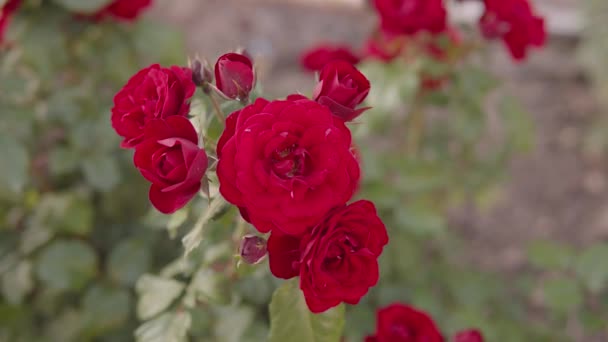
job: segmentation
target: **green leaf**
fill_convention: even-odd
[[[182,239],[182,243],[185,249],[185,257],[193,250],[200,245],[203,238],[203,234],[205,225],[210,221],[217,215],[223,211],[229,205],[226,201],[222,196],[218,194],[211,202],[199,219],[195,224],[192,230]]]
[[[0,137],[0,154],[6,162],[0,163],[0,187],[11,191],[17,194],[22,192],[28,180],[28,169],[29,165],[28,154],[26,148],[8,135],[2,134]]]
[[[190,313],[185,311],[170,313],[166,313],[152,320],[146,322],[137,328],[135,332],[135,338],[136,342],[183,342],[187,341],[187,334],[192,322],[192,319]]]
[[[137,305],[137,316],[143,320],[148,319],[164,311],[182,292],[184,288],[184,284],[175,280],[163,278],[148,274],[144,274],[136,283],[136,292],[138,293],[139,299]]]
[[[307,306],[302,293],[298,285],[298,278],[286,282],[274,292],[269,308],[270,312],[271,326],[269,337],[269,342],[282,342],[286,341],[295,342],[338,342],[341,338],[345,322],[345,309],[343,304],[319,314],[314,314],[310,312]]]
[[[568,247],[568,246],[551,241],[534,241],[528,247],[528,256],[532,264],[536,267],[543,269],[553,269],[562,270],[568,268],[572,261],[572,252]]]
[[[34,285],[32,277],[32,263],[26,260],[23,260],[12,269],[2,275],[1,289],[4,297],[8,303],[15,305],[21,304],[25,296],[33,289]]]
[[[558,278],[554,279],[550,279],[545,281],[542,289],[545,306],[561,314],[567,314],[576,309],[583,303],[583,294],[582,289],[576,281],[575,279],[563,278]]]
[[[34,216],[31,222],[32,226],[44,227],[52,228],[53,231],[67,233],[77,235],[85,235],[89,233],[92,228],[94,216],[93,209],[89,199],[74,193],[63,193],[59,194],[53,193],[49,193],[44,195],[36,208]]]
[[[605,243],[601,244],[597,244],[588,248],[577,258],[575,266],[575,271],[588,289],[594,293],[598,293],[608,287],[608,263],[606,262],[608,259],[608,244]]]
[[[99,336],[122,325],[128,320],[131,306],[131,295],[127,290],[121,289],[115,289],[107,286],[95,285],[88,290],[83,298],[83,307],[85,315],[86,336],[90,338],[95,336]]]
[[[220,274],[211,269],[206,267],[201,267],[193,277],[190,284],[187,289],[183,301],[184,305],[190,307],[194,307],[199,302],[204,303],[224,304],[230,301],[229,300],[230,294],[226,292],[231,288],[222,284],[224,277]]]
[[[83,165],[82,165],[85,177],[88,183],[98,190],[105,191],[111,190],[120,180],[120,174],[119,167],[115,159],[106,155],[94,155],[84,160]]]
[[[131,239],[122,241],[110,252],[107,264],[109,276],[119,283],[126,286],[130,286],[134,285],[139,277],[148,271],[151,261],[151,252],[143,241]]]
[[[36,276],[48,287],[55,290],[77,290],[81,289],[94,277],[97,272],[97,257],[94,250],[88,245],[81,241],[69,240],[57,240],[49,245],[40,253],[36,266]]]
[[[71,12],[79,13],[84,14],[92,14],[98,11],[112,2],[112,0],[53,0],[58,4],[64,7]]]
[[[252,322],[254,317],[254,314],[251,308],[247,307],[229,306],[231,307],[221,307],[216,310],[217,320],[213,328],[215,337],[217,342],[238,342],[242,341],[244,333]]]
[[[80,161],[81,157],[77,152],[68,148],[60,147],[52,150],[49,155],[49,168],[51,173],[55,176],[61,175],[72,172],[77,168]]]

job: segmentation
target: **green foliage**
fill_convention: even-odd
[[[176,64],[184,60],[184,44],[179,34],[159,24],[144,22],[128,25],[110,21],[99,23],[76,18],[65,9],[85,14],[93,12],[111,2],[106,0],[82,1],[55,0],[51,1],[25,1],[10,25],[8,38],[15,43],[0,55],[0,153],[7,161],[0,164],[0,315],[0,340],[21,341],[117,341],[132,340],[136,319],[135,283],[142,274],[157,270],[169,260],[180,254],[180,245],[167,240],[160,232],[144,225],[143,218],[148,206],[146,199],[147,184],[132,166],[132,156],[118,148],[119,140],[108,122],[113,94],[134,72],[152,62]]]
[[[74,240],[57,240],[50,244],[41,251],[36,264],[36,275],[44,284],[48,289],[57,291],[76,290],[82,289],[97,274],[97,258],[94,250],[89,246],[82,242]]]
[[[311,313],[306,305],[304,298],[300,289],[298,279],[293,279],[286,282],[274,293],[270,306],[271,328],[269,338],[269,342],[291,341],[304,342],[330,342],[339,340],[344,326],[344,315],[345,309],[343,304],[319,314],[315,314]]]

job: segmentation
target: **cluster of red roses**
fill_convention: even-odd
[[[454,46],[460,44],[461,40],[457,30],[448,24],[446,7],[443,0],[372,0],[379,17],[379,27],[366,42],[363,50],[360,54],[352,52],[347,46],[337,46],[330,44],[324,44],[308,51],[302,57],[302,65],[307,69],[313,71],[320,70],[328,61],[339,59],[355,64],[366,58],[390,61],[402,55],[409,45],[420,45],[419,34],[430,35],[431,39],[423,39],[422,52],[439,61],[445,61],[446,57],[444,51],[433,37],[445,35]],[[484,2],[485,10],[479,21],[480,30],[486,39],[502,39],[509,49],[512,56],[517,61],[525,58],[529,46],[544,46],[546,35],[543,19],[535,14],[529,0],[476,0]]]
[[[445,339],[437,325],[428,314],[414,307],[398,303],[394,303],[377,311],[377,316],[376,331],[374,335],[367,336],[364,342],[444,342]],[[455,334],[452,339],[453,342],[485,342],[482,335],[478,330],[472,329],[461,331]]]
[[[129,21],[134,19],[146,8],[151,5],[152,0],[114,0],[106,6],[101,9],[96,13],[83,16],[88,17],[94,20],[99,20],[110,17],[120,20],[124,20]],[[11,17],[16,11],[22,3],[22,0],[8,0],[0,9],[0,45],[2,45],[5,32]]]
[[[320,312],[344,302],[355,304],[378,281],[379,273],[377,259],[388,242],[387,232],[372,203],[366,200],[347,204],[359,186],[360,168],[346,123],[361,114],[367,108],[357,108],[370,91],[369,81],[351,63],[335,60],[323,69],[311,100],[301,95],[290,95],[284,100],[268,100],[261,98],[228,116],[225,121],[225,129],[217,144],[219,191],[225,199],[239,208],[242,217],[263,233],[271,232],[268,247],[271,272],[278,277],[288,279],[299,275],[301,287],[311,312]],[[218,94],[227,99],[237,99],[246,104],[255,79],[252,63],[246,55],[231,53],[219,58],[215,66],[215,85],[211,72],[196,62],[191,69],[177,67],[165,68],[153,65],[135,74],[115,97],[112,112],[112,126],[123,139],[122,147],[135,149],[134,163],[144,177],[152,183],[149,195],[151,203],[162,213],[171,213],[185,205],[199,190],[208,163],[204,149],[199,147],[197,133],[188,119],[189,101],[198,85],[211,96]]]
[[[322,312],[343,302],[356,304],[378,280],[379,272],[377,259],[388,242],[387,232],[372,203],[364,200],[347,204],[357,189],[360,176],[359,162],[352,144],[350,131],[345,124],[363,112],[365,108],[357,109],[370,90],[369,82],[352,64],[342,61],[334,61],[325,65],[311,100],[301,95],[290,95],[284,100],[257,99],[253,104],[231,114],[226,121],[226,128],[218,143],[217,152],[219,159],[217,170],[221,194],[231,203],[238,206],[243,217],[263,233],[272,232],[267,245],[271,272],[277,277],[287,279],[300,276],[300,286],[310,310],[315,313]]]
[[[152,183],[149,192],[149,199],[156,209],[164,213],[173,213],[188,203],[201,189],[201,181],[207,169],[208,159],[205,150],[199,146],[199,136],[188,117],[190,110],[190,100],[197,87],[213,76],[205,75],[203,80],[199,64],[197,70],[175,66],[167,68],[155,64],[143,69],[133,76],[121,90],[115,95],[111,118],[113,128],[123,138],[121,148],[135,148],[134,163],[144,177]],[[215,90],[225,98],[234,99],[249,93],[254,83],[253,65],[247,56],[234,53],[230,53],[220,57],[215,66],[216,86],[212,85]]]

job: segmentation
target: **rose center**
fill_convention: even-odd
[[[310,157],[307,151],[296,144],[280,149],[277,149],[272,155],[271,161],[272,165],[272,171],[279,177],[285,179],[289,179],[306,174]]]
[[[184,164],[182,154],[180,148],[173,148],[157,151],[158,155],[153,157],[154,160],[156,160],[156,168],[160,176],[173,180],[176,176],[180,176],[174,173],[176,169]]]

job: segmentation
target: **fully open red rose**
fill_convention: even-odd
[[[434,33],[442,32],[446,27],[446,21],[447,13],[442,0],[374,0],[374,4],[380,16],[381,26],[382,30],[391,35],[414,34],[420,31],[428,31]]]
[[[8,0],[2,7],[0,10],[0,45],[2,45],[4,37],[5,32],[9,24],[10,18],[13,14],[18,8],[21,3],[21,0]]]
[[[352,52],[348,46],[333,46],[329,44],[324,44],[315,47],[307,51],[302,55],[301,64],[307,71],[320,71],[328,63],[335,60],[343,60],[352,64],[356,64],[360,62],[360,58]]]
[[[368,108],[355,109],[367,96],[370,90],[370,83],[366,77],[354,66],[350,63],[340,60],[336,60],[327,64],[322,70],[319,77],[319,81],[314,90],[313,95],[314,100],[326,106],[338,117],[345,121],[351,121]]]
[[[479,22],[480,28],[485,37],[489,39],[498,38],[502,38],[509,49],[512,56],[515,60],[523,60],[526,56],[528,46],[543,46],[546,40],[546,34],[543,18],[535,15],[528,0],[484,0],[486,8],[484,13]]]
[[[180,116],[175,116],[162,120],[154,120],[149,123],[145,130],[144,140],[137,146],[134,157],[134,163],[144,177],[152,183],[148,197],[156,209],[163,213],[172,213],[184,206],[201,188],[201,180],[207,168],[208,160],[204,150],[198,147],[198,135],[189,120]]]
[[[411,306],[396,303],[379,310],[377,314],[376,334],[372,336],[368,336],[365,341],[368,342],[443,342],[444,339],[439,329],[429,315]]]
[[[227,97],[233,99],[242,99],[246,98],[254,86],[255,78],[253,64],[249,57],[241,54],[233,53],[228,53],[219,57],[215,65],[215,75],[217,88]]]
[[[308,228],[315,225],[332,208],[346,203],[352,196],[357,187],[360,174],[359,166],[352,149],[350,132],[341,120],[334,117],[327,108],[313,101],[291,96],[289,100],[271,102],[260,98],[253,104],[231,114],[226,121],[226,128],[219,141],[217,149],[219,158],[217,172],[220,183],[220,191],[226,200],[240,207],[243,214],[260,232],[267,232],[276,227],[287,234],[300,235]]]
[[[377,259],[388,242],[388,237],[385,226],[377,215],[375,207],[371,202],[364,200],[336,208],[300,239],[273,232],[268,243],[271,272],[279,278],[289,278],[300,275],[300,285],[309,309],[315,313],[322,312],[343,302],[356,305],[360,300],[379,279],[379,268]]]
[[[174,66],[170,68],[162,68],[157,63],[140,71],[130,79],[126,85],[115,95],[111,119],[113,127],[120,136],[125,137],[120,146],[127,148],[135,147],[142,140],[144,128],[148,122],[154,119],[163,119],[172,116],[186,116],[190,110],[189,100],[194,94],[196,87],[192,80],[192,73],[190,69]]]
[[[484,342],[484,339],[482,335],[478,330],[472,329],[471,330],[467,330],[459,332],[454,336],[453,342]]]
[[[137,18],[140,13],[152,4],[152,0],[115,0],[96,14],[95,17],[97,19],[101,19],[108,16],[111,16],[115,18],[124,20],[131,21]]]

